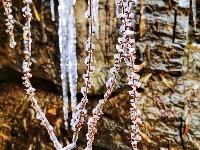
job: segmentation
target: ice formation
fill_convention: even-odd
[[[72,116],[71,125],[73,125],[76,111],[77,100],[76,96],[77,92],[77,77],[78,79],[77,70],[77,66],[76,49],[76,31],[74,15],[73,3],[71,2],[69,2],[70,7],[69,5],[68,23],[68,32],[67,36],[68,54],[68,70],[69,84],[71,96],[71,102]]]
[[[95,27],[96,27],[96,31],[97,39],[99,38],[99,20],[98,17],[99,19],[98,14],[98,5],[99,7],[98,3],[99,5],[99,0],[93,0],[93,16]]]
[[[194,26],[194,30],[196,30],[196,0],[192,0],[192,8],[193,20]]]
[[[66,27],[68,22],[67,21],[67,17],[69,12],[68,5],[65,0],[59,0],[58,12],[59,16],[59,30],[58,28],[59,41],[60,59],[61,74],[62,86],[63,100],[63,104],[64,122],[66,130],[68,127],[67,118],[68,120],[68,103],[67,86],[68,81],[67,76],[67,62],[68,57],[67,48],[68,50],[67,41],[67,27]]]
[[[62,83],[63,98],[63,102],[64,122],[66,130],[68,127],[67,118],[68,120],[68,108],[69,110],[68,101],[68,97],[67,88],[68,82],[69,80],[69,84],[71,96],[71,106],[73,115],[72,120],[72,125],[73,123],[74,117],[76,110],[76,96],[77,90],[76,92],[77,82],[77,68],[76,49],[75,45],[76,43],[75,39],[76,35],[75,25],[74,14],[73,5],[75,1],[69,1],[67,4],[65,0],[59,0],[58,13],[59,11],[59,28],[58,32],[59,38],[60,58],[61,75]]]
[[[50,0],[50,5],[51,13],[52,21],[55,21],[55,17],[54,6],[54,0]]]

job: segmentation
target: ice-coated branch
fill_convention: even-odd
[[[35,109],[37,119],[41,120],[41,125],[44,125],[46,128],[50,136],[50,138],[53,142],[56,149],[61,149],[62,147],[62,146],[57,139],[54,133],[53,128],[49,123],[48,121],[37,102],[36,98],[34,97],[35,95],[35,88],[33,88],[30,82],[30,79],[32,76],[31,72],[30,74],[31,68],[30,70],[31,63],[30,59],[31,55],[31,44],[32,40],[31,37],[30,24],[32,17],[31,8],[30,10],[30,5],[32,2],[32,0],[25,0],[23,1],[25,5],[22,9],[23,13],[24,13],[23,15],[26,19],[27,20],[24,27],[23,26],[24,34],[24,42],[25,48],[24,52],[25,56],[25,59],[22,66],[24,75],[22,78],[24,80],[23,84],[25,85],[26,89],[26,94],[28,95],[31,102],[31,106]]]
[[[99,100],[99,102],[93,110],[93,112],[92,110],[93,115],[88,121],[88,133],[86,134],[87,144],[87,148],[86,146],[85,150],[92,150],[92,144],[94,140],[94,136],[97,132],[96,126],[99,119],[100,119],[100,115],[104,114],[103,113],[102,111],[103,107],[107,101],[107,100],[111,94],[113,90],[114,84],[115,86],[117,76],[118,74],[118,70],[120,69],[120,65],[122,58],[122,53],[124,52],[118,51],[118,54],[115,54],[114,57],[115,60],[114,67],[113,66],[110,70],[111,75],[107,82],[106,81],[106,86],[107,90],[105,94],[104,95],[104,99]]]
[[[127,0],[127,2],[120,1],[119,0],[118,5],[121,5],[122,9],[122,13],[119,14],[118,17],[121,21],[122,19],[123,24],[120,28],[121,33],[122,31],[123,36],[120,40],[122,43],[122,47],[120,48],[124,49],[124,59],[127,66],[127,71],[126,71],[128,78],[128,83],[132,88],[132,90],[127,92],[132,96],[132,99],[130,101],[132,108],[130,108],[131,118],[133,124],[132,127],[133,132],[131,134],[131,143],[133,150],[138,150],[137,147],[137,143],[141,140],[141,136],[139,134],[139,125],[143,123],[142,122],[140,118],[141,114],[141,112],[137,107],[137,103],[140,96],[140,93],[137,92],[137,87],[138,89],[141,85],[141,83],[139,81],[140,76],[134,72],[136,72],[139,70],[139,66],[134,64],[136,58],[134,54],[136,53],[135,48],[135,40],[131,38],[134,36],[134,31],[131,31],[130,29],[132,25],[130,22],[130,20],[134,18],[134,14],[131,11],[132,2],[133,3],[135,3],[134,0]]]
[[[94,19],[92,18],[94,17],[93,13],[93,9],[94,5],[93,6],[94,1],[92,0],[88,0],[88,8],[86,12],[85,13],[85,17],[88,18],[89,22],[89,34],[88,39],[85,44],[86,46],[86,51],[88,52],[88,56],[85,59],[85,63],[87,67],[87,71],[86,74],[83,74],[83,77],[85,81],[85,86],[83,87],[81,87],[81,92],[83,96],[82,100],[81,101],[77,106],[77,111],[75,117],[75,121],[73,127],[74,134],[73,137],[73,142],[76,142],[78,138],[78,135],[84,121],[84,117],[87,112],[85,108],[88,101],[87,96],[87,94],[92,85],[92,80],[91,75],[94,71],[96,69],[92,66],[93,58],[93,52],[95,48],[93,41],[93,37],[95,33]]]
[[[13,34],[14,26],[14,22],[12,12],[12,7],[11,9],[12,5],[12,0],[6,0],[5,3],[5,14],[7,17],[7,19],[5,19],[7,28],[6,32],[9,33],[10,37],[10,47],[13,48],[15,47],[16,43],[14,39],[14,32]]]
[[[111,75],[111,76],[107,82],[106,83],[107,92],[104,95],[104,99],[100,100],[96,107],[93,110],[93,115],[88,121],[88,132],[86,135],[86,137],[88,141],[85,150],[91,150],[92,148],[92,144],[94,140],[94,134],[98,132],[97,131],[96,126],[101,114],[103,114],[102,110],[104,105],[111,94],[112,91],[116,81],[116,79],[122,58],[124,59],[127,66],[128,83],[132,88],[133,90],[128,93],[134,98],[131,101],[132,108],[131,109],[131,119],[133,123],[132,127],[133,131],[131,135],[131,143],[134,150],[137,150],[137,142],[142,139],[141,138],[139,134],[139,125],[141,124],[141,120],[140,118],[141,112],[137,107],[137,101],[140,95],[136,90],[140,85],[139,81],[140,76],[135,73],[139,68],[139,66],[138,65],[134,65],[135,59],[137,57],[134,56],[135,52],[136,52],[134,46],[135,42],[135,40],[130,38],[134,35],[134,32],[130,30],[130,29],[132,25],[129,21],[133,19],[134,15],[131,11],[131,9],[132,3],[136,2],[132,0],[127,0],[125,3],[123,0],[119,0],[115,2],[122,7],[122,13],[119,14],[118,17],[122,22],[123,23],[121,27],[120,28],[120,32],[122,32],[123,36],[118,38],[118,43],[120,43],[116,45],[116,49],[118,50],[118,54],[115,54],[114,59],[115,57],[115,63],[114,67],[110,69]]]

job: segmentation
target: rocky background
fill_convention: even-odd
[[[199,22],[200,10],[200,1],[196,0],[197,8],[197,29],[194,31],[194,23],[192,17],[192,4],[187,0],[188,5],[183,6],[177,5],[176,0],[138,0],[138,5],[134,7],[135,17],[135,32],[137,55],[137,62],[141,67],[140,71],[142,86],[139,90],[142,94],[139,103],[139,107],[142,112],[142,117],[141,134],[143,138],[139,144],[137,149],[144,150],[199,150],[200,148],[200,81],[200,44],[200,26]],[[25,93],[22,83],[22,63],[24,58],[23,49],[23,33],[22,29],[25,19],[23,18],[21,9],[23,5],[22,1],[13,1],[13,13],[15,21],[15,27],[14,32],[17,45],[13,50],[9,46],[9,38],[6,32],[4,8],[0,0],[0,18],[1,22],[0,27],[0,38],[1,42],[0,47],[0,150],[25,150],[29,149],[38,150],[53,150],[54,148],[45,129],[36,118]],[[36,96],[42,109],[53,126],[59,140],[65,145],[71,141],[72,133],[70,130],[66,131],[62,122],[63,117],[62,108],[62,95],[60,75],[60,58],[58,43],[58,15],[57,11],[58,1],[55,0],[55,4],[56,22],[51,21],[50,4],[48,0],[43,1],[35,0],[32,6],[33,13],[32,28],[32,69],[33,77],[31,81],[36,90]],[[126,91],[130,89],[127,83],[127,78],[125,73],[126,68],[122,62],[122,68],[120,71],[117,84],[111,97],[104,108],[104,114],[101,118],[98,124],[98,132],[95,137],[93,150],[131,150],[130,141],[131,123],[129,111],[130,105],[129,100],[130,98]],[[91,90],[89,94],[89,102],[87,106],[88,112],[86,119],[91,115],[91,111],[105,92],[105,83],[109,76],[109,70],[113,65],[114,60],[113,56],[116,52],[115,46],[119,32],[120,21],[115,18],[115,5],[114,0],[100,0],[99,5],[99,18],[100,26],[99,39],[95,39],[94,65],[96,69],[93,78],[94,82]],[[85,56],[87,55],[84,44],[87,39],[87,30],[88,24],[84,16],[87,6],[87,1],[81,0],[77,0],[75,7],[75,12],[77,39],[78,77],[77,97],[79,102],[82,97],[79,89],[85,84],[81,74],[86,73],[86,67],[84,63]],[[85,124],[81,131],[76,149],[80,150],[84,148],[86,143],[85,135],[87,131],[87,125]],[[39,15],[40,21],[35,17]]]

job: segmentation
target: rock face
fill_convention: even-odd
[[[134,24],[137,55],[137,63],[143,67],[140,71],[142,86],[139,90],[142,94],[138,104],[142,114],[141,134],[143,138],[139,144],[137,149],[144,150],[196,150],[200,149],[200,115],[200,109],[199,105],[200,101],[200,46],[194,43],[200,43],[199,35],[200,31],[200,27],[199,20],[200,12],[197,8],[197,28],[195,31],[192,16],[192,11],[190,1],[186,0],[184,5],[180,5],[171,0],[140,0],[134,9],[135,17]],[[22,74],[21,66],[24,58],[23,49],[23,38],[22,27],[25,21],[19,8],[23,6],[22,2],[17,1],[13,1],[13,9],[14,19],[16,20],[14,32],[17,45],[14,49],[9,48],[9,39],[5,29],[5,15],[1,13],[0,36],[1,41],[0,50],[0,150],[23,150],[31,148],[36,150],[40,149],[51,150],[53,146],[45,129],[40,126],[40,122],[36,119],[35,114],[24,92],[21,78]],[[58,30],[57,11],[56,14],[56,21],[52,23],[50,11],[50,1],[34,1],[32,27],[32,49],[33,54],[31,59],[33,63],[32,68],[33,77],[31,81],[36,89],[36,96],[42,109],[46,112],[47,117],[53,126],[59,140],[65,145],[71,140],[72,136],[71,130],[65,131],[62,121],[63,117],[62,110],[62,95],[60,75],[60,65],[58,41]],[[113,93],[103,110],[104,114],[99,121],[93,149],[102,150],[108,149],[127,150],[131,149],[130,142],[131,122],[129,112],[130,104],[129,102],[130,98],[126,91],[131,89],[127,86],[126,66],[122,63],[118,79]],[[113,56],[116,52],[115,46],[119,32],[120,21],[115,18],[115,2],[110,0],[100,0],[99,5],[99,38],[95,40],[94,62],[95,72],[92,77],[94,81],[91,91],[89,91],[89,102],[87,105],[88,113],[86,116],[86,120],[91,116],[91,112],[98,100],[102,98],[105,91],[105,82],[110,77],[109,70],[113,65],[114,61]],[[87,6],[87,2],[82,0],[76,0],[75,12],[77,39],[78,77],[78,92],[84,84],[82,76],[86,71],[86,67],[84,63],[85,56],[87,55],[84,44],[87,39],[87,20],[83,17]],[[87,126],[85,123],[80,134],[77,149],[84,149],[86,142],[86,138]],[[80,91],[77,95],[79,101],[83,98]],[[36,11],[39,13],[40,21],[35,18]],[[200,8],[200,1],[196,0],[196,7]],[[55,0],[55,9],[59,5]],[[0,12],[4,12],[2,5]]]

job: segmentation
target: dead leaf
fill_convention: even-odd
[[[171,32],[169,33],[173,33],[173,28],[170,24],[166,24],[166,28]]]
[[[139,66],[139,68],[137,72],[141,71],[146,65],[146,61],[142,62]]]
[[[141,82],[142,82],[146,83],[152,75],[152,73],[148,73],[148,74],[141,78],[140,81]]]
[[[151,131],[152,129],[153,131],[153,128],[148,122],[144,121],[143,121],[145,128],[146,128]]]
[[[38,12],[33,2],[32,7],[33,5],[33,10],[36,18],[40,23],[40,17]]]
[[[51,108],[49,109],[48,109],[47,113],[52,115],[56,115],[57,114],[56,111],[57,111],[56,108]]]
[[[146,142],[151,143],[152,142],[150,138],[144,133],[140,131],[139,132],[141,136]]]
[[[185,122],[184,129],[182,133],[183,138],[187,133],[188,133],[191,120],[192,120],[192,115],[193,109],[189,109],[188,112]]]
[[[9,137],[6,135],[2,133],[0,133],[0,137],[4,138],[3,139],[3,140],[8,141],[12,140],[9,138],[11,137]]]
[[[163,74],[159,74],[164,84],[171,89],[172,89],[172,87],[170,81],[165,78]]]

